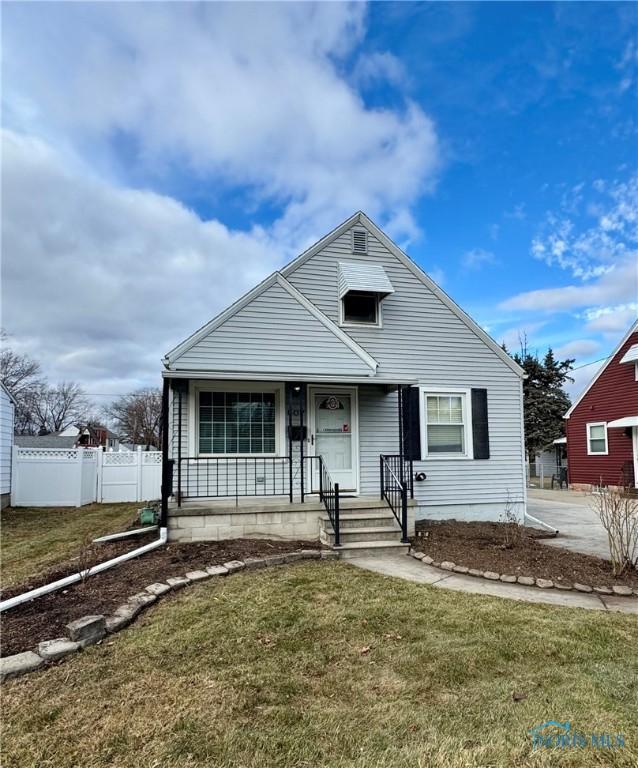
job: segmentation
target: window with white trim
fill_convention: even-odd
[[[434,456],[467,456],[467,432],[468,420],[466,394],[462,393],[425,393],[425,446],[427,455]]]
[[[605,422],[599,422],[597,423],[589,423],[586,425],[587,433],[587,449],[588,455],[605,455],[608,453],[607,444],[607,426]]]
[[[198,411],[198,437],[200,454],[274,454],[276,443],[275,393],[244,391],[237,392],[211,391],[203,391],[199,393]]]

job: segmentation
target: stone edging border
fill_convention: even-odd
[[[256,569],[285,564],[307,559],[339,560],[339,553],[331,550],[307,549],[271,556],[230,561],[222,565],[213,565],[204,570],[193,570],[182,576],[168,578],[163,582],[157,582],[149,585],[142,591],[132,596],[109,616],[99,615],[85,616],[69,623],[66,627],[68,636],[40,642],[36,651],[28,651],[0,658],[0,683],[38,669],[48,663],[58,661],[86,647],[100,642],[108,635],[119,631],[129,625],[145,608],[154,603],[163,595],[173,590],[177,590],[193,583],[230,574],[245,569]]]
[[[549,589],[553,588],[563,591],[575,590],[584,593],[593,593],[603,595],[612,595],[626,597],[638,597],[638,590],[624,585],[604,586],[592,586],[579,583],[566,583],[528,576],[517,576],[509,574],[502,574],[492,571],[485,571],[455,564],[451,561],[443,561],[439,562],[425,553],[410,549],[409,555],[425,564],[447,572],[481,578],[492,581],[500,581],[504,583],[516,583],[520,585],[535,587],[542,589]]]

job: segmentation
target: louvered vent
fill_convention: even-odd
[[[367,231],[363,230],[352,230],[352,245],[353,253],[367,253]]]

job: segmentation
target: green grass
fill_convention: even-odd
[[[1,583],[4,588],[21,582],[64,560],[78,555],[89,538],[121,531],[133,520],[140,504],[122,504],[93,504],[78,508],[5,508],[1,514],[0,558],[1,562]]]
[[[42,766],[132,766],[267,768],[339,766],[409,768],[636,765],[638,760],[638,621],[632,616],[524,604],[448,591],[379,576],[341,563],[304,563],[257,572],[246,572],[196,585],[152,607],[135,626],[61,665],[6,684],[3,691],[3,767]],[[585,750],[532,752],[528,729],[548,719],[569,720],[578,731],[624,733],[627,747],[614,753]],[[526,699],[514,703],[512,691],[524,692]]]

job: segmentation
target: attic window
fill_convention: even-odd
[[[378,325],[379,321],[379,298],[376,293],[359,291],[351,291],[342,298],[342,321],[346,323],[354,323],[361,324]]]
[[[367,254],[367,235],[368,234],[366,230],[358,230],[354,229],[356,230],[352,230],[352,249],[353,253]]]

